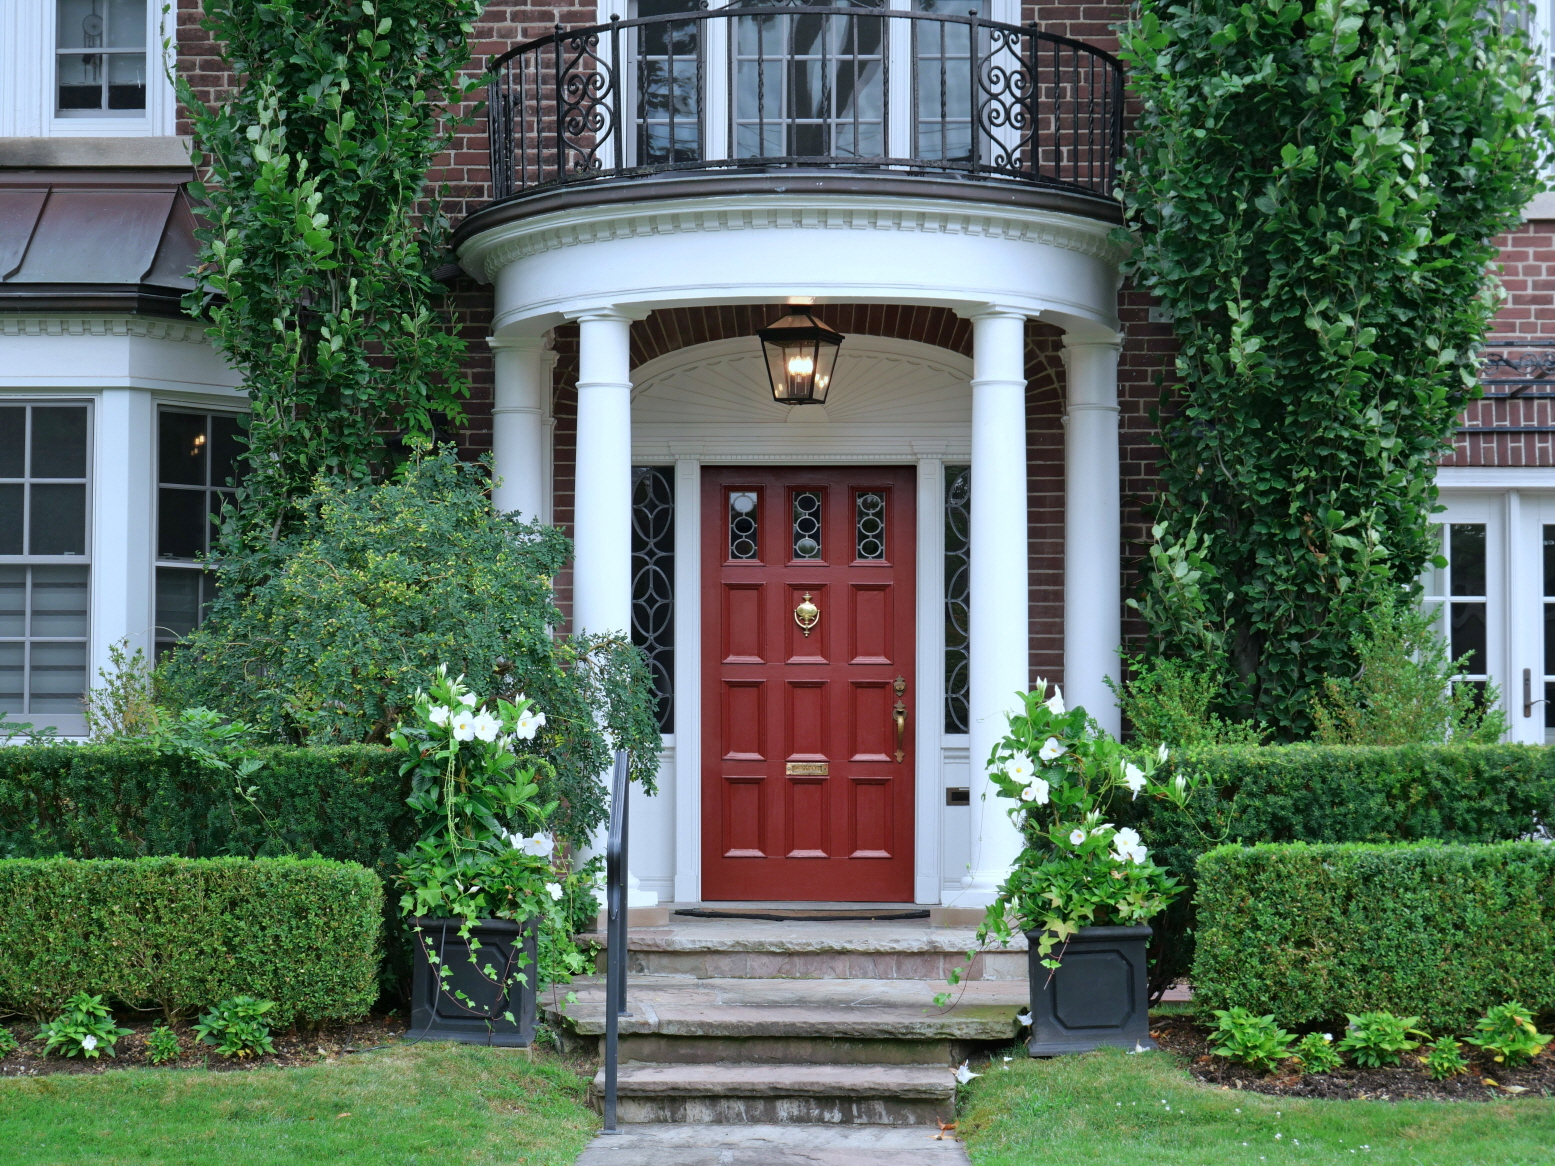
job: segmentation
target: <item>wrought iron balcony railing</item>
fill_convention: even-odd
[[[980,18],[973,0],[918,0],[917,12],[877,7],[881,0],[779,0],[771,4],[735,0],[741,6],[673,12],[555,32],[517,47],[492,61],[489,105],[492,172],[498,200],[544,188],[674,172],[814,167],[928,173],[1030,184],[1111,199],[1122,134],[1123,70],[1109,53],[1069,38]]]

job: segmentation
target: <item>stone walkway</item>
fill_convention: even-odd
[[[620,1135],[599,1135],[576,1160],[576,1166],[970,1166],[965,1148],[950,1135],[936,1140],[933,1128],[856,1125],[825,1125],[636,1124],[623,1126]]]

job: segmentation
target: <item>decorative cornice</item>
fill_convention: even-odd
[[[1066,249],[1116,264],[1125,253],[1108,239],[1111,225],[1073,215],[1037,209],[969,205],[966,201],[892,198],[887,203],[848,195],[810,195],[791,192],[761,196],[745,195],[572,209],[499,225],[472,238],[459,249],[460,264],[476,279],[489,283],[498,270],[529,256],[554,250],[639,237],[753,230],[867,230],[917,234],[944,234],[983,237]]]
[[[0,336],[15,337],[61,336],[66,337],[101,336],[146,338],[198,344],[207,344],[204,325],[194,323],[134,316],[124,317],[92,317],[16,316],[0,314]]]

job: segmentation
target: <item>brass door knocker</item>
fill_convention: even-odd
[[[796,623],[802,630],[805,637],[809,637],[812,629],[818,624],[821,614],[819,609],[811,600],[811,593],[805,592],[801,602],[794,610],[794,618]]]

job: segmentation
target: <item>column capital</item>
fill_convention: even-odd
[[[1061,358],[1067,362],[1070,351],[1093,350],[1107,350],[1120,351],[1124,340],[1123,334],[1099,335],[1095,336],[1083,334],[1065,333],[1062,341]]]
[[[1019,319],[1024,322],[1028,317],[1028,312],[1019,308],[995,304],[981,304],[978,305],[955,309],[957,315],[972,321],[996,319]]]
[[[629,323],[643,320],[651,313],[652,309],[614,305],[599,305],[601,306],[582,309],[565,313],[566,317],[570,322],[581,323],[587,321],[624,321]]]

